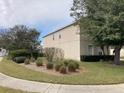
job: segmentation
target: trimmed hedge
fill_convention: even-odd
[[[16,57],[24,56],[30,58],[31,56],[30,52],[28,50],[24,49],[18,49],[20,50],[16,50],[10,51],[9,56],[13,59]],[[37,52],[33,52],[33,56],[36,60],[39,55],[39,53]]]
[[[23,49],[19,49],[21,50],[14,50],[9,52],[9,55],[12,59],[16,57],[25,56],[25,57],[30,56],[30,54],[27,50]]]
[[[26,57],[22,57],[24,56],[20,57],[15,57],[14,60],[16,63],[24,63],[24,62],[26,59]]]
[[[106,61],[113,61],[114,59],[114,55],[88,55],[90,56],[86,55],[82,55],[84,56],[81,56],[81,61],[92,62],[97,62],[101,60]]]

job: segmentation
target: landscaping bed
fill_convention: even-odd
[[[27,67],[25,68],[31,69],[35,71],[43,72],[49,74],[60,76],[61,75],[71,75],[76,74],[74,75],[81,73],[79,72],[84,72],[84,68],[82,71],[82,67],[81,69],[79,64],[80,62],[73,60],[69,60],[65,59],[61,60],[57,60],[53,62],[54,61],[50,62],[48,61],[46,57],[40,57],[36,59],[32,58],[31,59],[27,58],[19,57],[18,62],[17,61],[13,61],[21,65],[22,66]]]
[[[80,69],[76,70],[76,72],[70,72],[66,74],[62,74],[58,72],[54,69],[50,70],[46,68],[46,64],[45,64],[41,67],[37,67],[35,63],[31,63],[27,65],[26,65],[24,63],[20,64],[20,65],[32,70],[40,72],[46,73],[50,75],[62,76],[67,75],[77,75],[81,73],[86,73],[84,71],[86,70]]]

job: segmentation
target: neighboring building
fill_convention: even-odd
[[[36,50],[40,51],[39,52],[39,53],[43,53],[43,46],[41,45],[37,45],[36,48]]]
[[[6,49],[0,48],[0,56],[6,56],[7,54],[7,53]]]
[[[80,29],[78,25],[71,24],[67,26],[60,29],[45,36],[44,35],[43,48],[49,47],[53,47],[60,48],[63,50],[64,50],[64,57],[68,59],[80,60],[80,56],[83,55],[100,55],[102,54],[102,50],[98,47],[93,45],[92,41],[89,40],[87,36],[86,38],[86,35],[80,35]]]
[[[124,47],[123,47],[120,52],[120,57],[123,58],[124,58]],[[114,48],[112,46],[110,49],[110,55],[113,55],[114,54],[113,50],[114,52]]]

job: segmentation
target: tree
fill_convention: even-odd
[[[120,51],[122,47],[124,44],[124,35],[123,37],[124,31],[124,0],[74,0],[74,2],[73,6],[71,10],[73,11],[71,15],[77,19],[79,19],[78,20],[80,24],[81,29],[85,30],[90,37],[95,41],[93,42],[100,44],[98,45],[113,46],[116,48],[114,48],[115,56],[114,63],[118,65],[119,63],[120,65]]]
[[[0,32],[0,47],[5,48],[5,44],[6,46],[5,41],[5,34],[7,31],[7,29],[1,29]]]
[[[23,49],[27,49],[31,51],[35,48],[35,46],[40,44],[39,37],[40,33],[35,29],[33,28],[29,28],[23,25],[17,25],[12,28],[8,29],[8,30],[1,33],[0,34],[0,42],[4,43],[0,45],[3,46],[7,49],[10,50]]]

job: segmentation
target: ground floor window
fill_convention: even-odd
[[[88,55],[94,55],[94,46],[92,45],[88,45]]]

